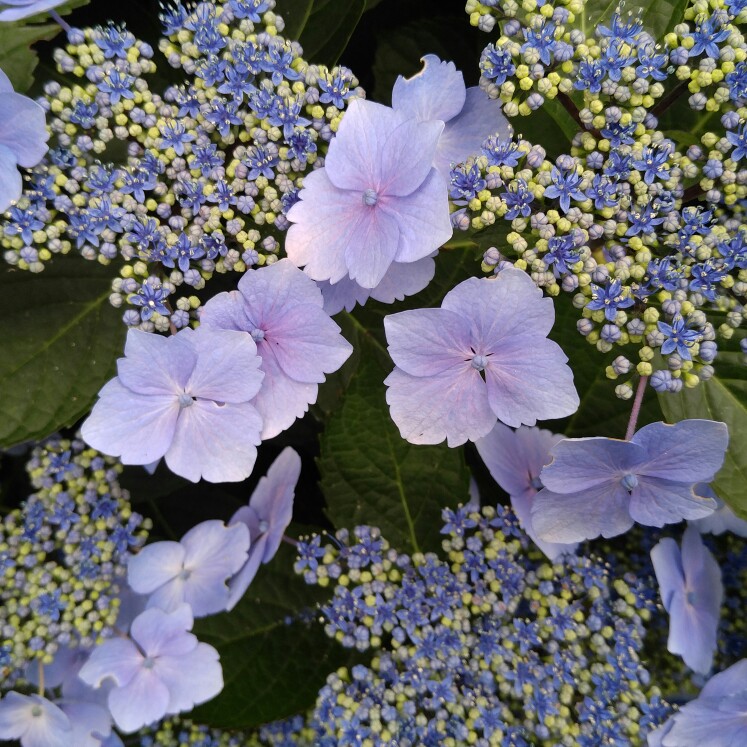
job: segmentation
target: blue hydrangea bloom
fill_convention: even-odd
[[[45,112],[41,106],[29,98],[15,92],[10,81],[4,72],[0,69],[0,213],[4,212],[12,203],[20,198],[22,193],[22,178],[17,166],[29,168],[38,164],[47,151],[46,142],[49,136],[46,127]],[[3,20],[3,12],[0,12],[0,21]]]
[[[599,437],[563,440],[552,449],[553,462],[542,470],[540,477],[545,487],[535,497],[532,516],[535,529],[544,540],[558,542],[573,542],[599,537],[612,537],[626,532],[635,523],[659,527],[686,519],[696,519],[709,515],[717,506],[713,499],[696,495],[692,487],[697,483],[710,481],[722,465],[728,443],[728,432],[725,423],[693,419],[670,425],[660,422],[644,426],[628,441]]]
[[[523,529],[547,557],[553,561],[564,553],[573,552],[577,545],[546,542],[536,535],[532,522],[531,513],[533,498],[542,487],[539,477],[541,469],[551,461],[550,451],[564,436],[534,427],[522,426],[514,431],[499,422],[488,435],[476,441],[477,450],[493,478],[503,490],[509,494],[512,506]]]
[[[579,402],[566,356],[557,344],[546,338],[554,321],[554,307],[525,273],[514,268],[507,268],[491,279],[471,278],[459,284],[445,296],[441,308],[406,311],[385,317],[385,328],[390,352],[396,367],[385,381],[390,412],[403,438],[413,443],[433,444],[446,440],[449,446],[457,446],[468,440],[476,440],[488,434],[498,419],[511,426],[534,425],[536,420],[562,417],[576,411]]]
[[[10,690],[0,701],[0,740],[19,740],[23,747],[72,747],[72,726],[69,719],[59,707],[45,698],[35,694],[25,695]]]
[[[3,8],[0,12],[0,22],[8,22],[15,21],[53,9],[63,4],[67,0],[3,0]]]
[[[295,488],[301,473],[301,458],[291,447],[286,447],[274,461],[267,473],[259,482],[251,497],[248,505],[241,508],[234,514],[229,523],[247,528],[251,541],[248,558],[229,583],[229,597],[226,609],[231,610],[240,600],[256,574],[260,564],[269,562],[277,552],[286,528],[291,521]]]
[[[227,526],[219,520],[210,520],[198,524],[186,533],[179,542],[165,541],[148,544],[128,561],[128,582],[133,590],[139,594],[150,595],[147,605],[171,612],[183,603],[189,604],[196,618],[225,610],[229,594],[226,581],[239,570],[247,560],[250,543],[249,531],[242,525]]]
[[[196,482],[202,477],[211,482],[241,481],[252,473],[263,421],[251,401],[257,394],[263,378],[256,346],[250,336],[227,330],[185,328],[169,338],[130,329],[126,342],[125,357],[118,360],[118,375],[104,386],[90,416],[82,426],[82,436],[88,444],[106,454],[119,457],[123,463],[149,465],[163,457],[172,472]]]
[[[128,637],[109,639],[94,649],[90,657],[80,670],[79,677],[94,688],[98,688],[111,679],[114,683],[107,699],[109,709],[117,727],[125,733],[131,733],[168,715],[190,710],[196,705],[212,698],[223,689],[223,678],[217,650],[204,643],[200,643],[191,632],[193,618],[189,605],[183,604],[170,613],[154,608],[146,610],[133,620]]]
[[[323,310],[322,295],[316,284],[286,258],[271,265],[245,273],[239,282],[237,291],[218,294],[204,306],[201,317],[202,327],[240,331],[244,337],[255,343],[265,377],[253,403],[263,418],[262,439],[269,439],[286,429],[316,401],[318,385],[325,380],[325,374],[336,371],[350,355],[353,347],[340,335],[340,329]]]
[[[392,90],[392,109],[420,121],[439,120],[446,124],[439,139],[434,158],[434,166],[448,179],[451,164],[458,164],[479,153],[483,142],[492,135],[496,135],[502,140],[509,141],[512,136],[512,128],[501,111],[499,101],[492,99],[479,87],[466,88],[462,73],[456,69],[454,63],[441,61],[436,55],[430,54],[422,57],[423,69],[411,78],[398,77]]]
[[[452,236],[446,181],[432,165],[438,141],[444,126],[442,121],[419,122],[387,107],[363,100],[356,100],[351,103],[329,148],[324,167],[307,175],[297,203],[286,214],[292,224],[287,233],[286,251],[289,258],[315,280],[336,283],[347,276],[366,289],[376,288],[393,262],[410,263],[427,257]]]
[[[712,677],[705,685],[697,698],[681,707],[666,723],[663,727],[649,737],[648,747],[736,747],[744,744],[745,728],[747,721],[747,659],[743,659],[722,672]]]
[[[720,567],[704,544],[697,529],[690,526],[683,535],[681,551],[673,538],[664,538],[651,549],[651,557],[663,604],[670,617],[669,637],[667,647],[669,652],[683,657],[684,663],[697,673],[706,674],[710,671],[717,644],[717,632],[723,595],[723,587]]]

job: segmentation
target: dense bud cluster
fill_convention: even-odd
[[[118,592],[126,572],[128,554],[145,543],[150,522],[131,510],[128,493],[117,482],[122,466],[114,460],[88,448],[79,440],[52,439],[33,451],[27,469],[35,491],[21,505],[4,516],[0,528],[0,668],[4,688],[10,686],[30,662],[50,663],[59,647],[92,646],[110,634],[117,617],[119,605]]]

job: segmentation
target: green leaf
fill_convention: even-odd
[[[314,5],[314,0],[278,0],[275,10],[284,20],[285,26],[282,33],[284,37],[290,40],[298,40],[308,21]]]
[[[5,23],[0,25],[0,67],[10,79],[15,90],[19,92],[26,92],[34,82],[33,73],[38,63],[38,56],[30,45],[38,41],[51,39],[61,32],[60,26],[56,24],[46,25],[25,25],[21,23]]]
[[[712,484],[717,494],[740,516],[747,519],[747,386],[741,352],[720,350],[715,365],[718,375],[692,389],[685,388],[678,394],[667,393],[659,395],[659,402],[668,422],[676,422],[690,418],[701,418],[725,422],[729,430],[729,446],[724,464]]]
[[[432,446],[415,446],[403,440],[389,414],[383,381],[393,366],[382,363],[389,358],[373,337],[361,336],[361,364],[351,381],[341,406],[330,419],[321,438],[321,454],[318,461],[322,491],[327,502],[327,512],[336,527],[352,527],[359,524],[376,525],[393,545],[407,551],[434,550],[440,546],[441,508],[467,502],[469,474],[464,464],[461,450],[450,449],[444,445]]]
[[[316,620],[287,622],[287,617],[296,618],[301,610],[315,608],[316,604],[327,596],[317,587],[308,586],[292,569],[295,553],[288,545],[283,545],[274,559],[262,567],[241,602],[230,612],[196,621],[194,631],[199,639],[215,647],[220,654],[225,684],[222,694],[189,714],[197,722],[220,728],[247,729],[301,712],[311,707],[328,674],[355,658],[324,633],[323,627]]]
[[[306,25],[298,39],[304,50],[304,57],[311,63],[334,66],[347,45],[366,7],[366,0],[347,0],[343,3],[335,2],[324,3],[317,9],[313,9]]]
[[[617,355],[626,355],[631,360],[635,360],[637,346],[632,345],[626,348],[616,347],[606,355],[601,353],[576,330],[576,321],[580,316],[580,311],[574,308],[566,294],[555,298],[556,320],[549,337],[559,343],[569,358],[569,363],[574,373],[574,383],[581,399],[578,411],[564,421],[553,421],[548,425],[553,431],[563,433],[569,437],[603,436],[623,439],[632,408],[632,401],[617,398],[614,392],[615,382],[606,377],[606,368]],[[659,409],[655,392],[649,387],[646,392],[638,421],[638,427],[661,419],[661,413]]]
[[[5,448],[30,439],[40,439],[63,427],[71,425],[89,410],[100,389],[115,372],[115,360],[122,353],[125,332],[120,313],[109,304],[112,277],[117,272],[93,262],[69,258],[58,258],[40,274],[8,269],[0,272],[0,339],[4,342],[0,363],[0,447]]]

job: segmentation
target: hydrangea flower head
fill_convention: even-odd
[[[554,321],[554,307],[523,271],[508,267],[492,279],[471,278],[459,284],[445,296],[441,308],[406,311],[385,317],[385,327],[389,350],[396,367],[385,381],[390,412],[404,439],[416,444],[433,444],[446,440],[450,447],[486,436],[498,420],[514,427],[535,424],[537,420],[563,417],[575,411],[579,402],[566,356],[557,344],[546,338]]]
[[[500,110],[500,102],[490,98],[479,86],[466,89],[462,73],[457,70],[453,62],[441,61],[436,55],[430,54],[422,57],[423,69],[411,78],[397,77],[392,93],[392,106],[394,110],[412,117],[419,121],[439,120],[445,123],[444,130],[439,139],[434,160],[435,167],[447,178],[452,164],[463,163],[471,156],[479,153],[484,141],[492,135],[496,135],[502,140],[509,141],[512,135],[512,128]]]
[[[0,22],[8,22],[20,20],[49,10],[57,7],[63,4],[67,0],[2,0],[2,6],[0,9]]]
[[[0,213],[4,212],[12,203],[20,198],[22,193],[22,179],[17,167],[29,168],[39,163],[47,151],[46,142],[49,136],[46,127],[45,112],[39,104],[27,97],[15,92],[9,78],[0,69]],[[0,21],[6,20],[0,11]]]
[[[745,727],[747,723],[747,659],[744,659],[712,677],[705,685],[697,698],[681,707],[649,740],[650,747],[657,745],[665,747],[737,747],[744,743]]]
[[[673,538],[663,538],[650,552],[663,604],[670,617],[669,637],[667,647],[670,653],[679,654],[691,669],[704,675],[710,671],[717,642],[717,632],[723,595],[723,588],[720,567],[704,544],[696,527],[688,527],[683,535],[681,551]]]
[[[240,331],[256,347],[265,377],[253,403],[263,418],[262,439],[269,439],[286,429],[307,410],[309,404],[316,401],[319,383],[323,383],[326,374],[337,370],[351,354],[352,346],[340,335],[340,329],[323,310],[323,300],[319,288],[287,258],[266,267],[245,273],[239,282],[237,291],[218,294],[206,304],[200,317],[203,328]]]
[[[78,674],[83,681],[97,689],[110,679],[115,683],[108,696],[108,707],[118,728],[125,733],[133,732],[167,715],[189,710],[195,705],[209,700],[222,690],[223,678],[217,650],[202,642],[189,632],[194,624],[190,607],[184,603],[170,614],[155,608],[146,610],[135,619],[131,625],[129,638],[113,638],[96,647]]]
[[[324,167],[306,176],[300,199],[288,212],[287,217],[293,224],[287,233],[286,248],[288,257],[314,280],[335,284],[347,276],[364,288],[376,288],[393,262],[410,263],[427,257],[452,236],[446,181],[432,166],[437,144],[443,128],[442,121],[419,122],[387,107],[363,100],[355,100],[351,104],[329,149]]]
[[[173,472],[195,482],[201,477],[212,482],[241,481],[251,474],[263,421],[251,401],[259,390],[263,377],[255,343],[250,336],[227,330],[185,328],[171,338],[130,329],[126,342],[125,357],[118,360],[118,376],[105,385],[91,414],[82,427],[82,436],[90,445],[104,453],[119,457],[123,463],[149,465],[163,457]]]
[[[248,505],[241,508],[234,514],[229,523],[247,528],[251,541],[249,557],[229,583],[229,597],[226,609],[231,610],[242,597],[256,574],[260,564],[269,562],[273,558],[281,543],[284,532],[291,520],[296,485],[301,473],[301,460],[297,452],[290,447],[286,447],[272,464],[266,476],[262,477],[252,495]]]
[[[713,499],[696,495],[693,488],[696,483],[710,481],[722,465],[728,443],[728,432],[725,423],[697,419],[682,421],[673,425],[658,422],[643,427],[628,441],[598,437],[563,440],[552,449],[553,461],[543,469],[540,477],[545,487],[535,498],[532,516],[535,529],[544,540],[558,542],[573,542],[599,537],[612,537],[626,532],[635,523],[659,527],[686,519],[696,519],[709,515],[717,506]]]
[[[542,468],[551,461],[550,451],[555,444],[562,440],[564,436],[539,428],[522,426],[514,431],[499,422],[486,436],[476,441],[477,450],[494,480],[509,494],[512,506],[523,529],[549,559],[554,560],[564,553],[574,552],[576,545],[546,542],[536,535],[532,523],[531,511],[534,495],[543,487],[539,477]]]
[[[189,603],[195,618],[219,612],[225,609],[228,599],[227,579],[237,572],[246,561],[250,543],[249,530],[243,525],[226,526],[222,521],[210,520],[196,525],[183,536],[180,542],[165,541],[148,544],[131,558],[128,565],[128,581],[133,590],[140,594],[150,594],[147,607],[157,607],[170,613],[182,603]]]

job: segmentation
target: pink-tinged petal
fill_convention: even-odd
[[[670,616],[670,624],[667,648],[670,653],[680,655],[688,667],[701,674],[706,674],[710,671],[717,642],[718,616],[689,602],[687,596],[680,593],[673,596],[669,612]]]
[[[251,474],[256,458],[256,447],[260,442],[259,435],[262,429],[262,419],[253,404],[245,403],[220,405],[208,400],[198,400],[182,410],[172,445],[165,455],[165,461],[171,471],[194,482],[202,478],[210,482],[229,482],[242,481]]]
[[[501,105],[499,101],[488,97],[486,93],[478,87],[467,88],[465,104],[458,116],[448,122],[439,141],[433,165],[447,178],[452,164],[464,163],[470,156],[479,155],[483,142],[490,136],[496,134],[502,139],[508,141],[512,136],[512,127],[501,111]]]
[[[382,204],[372,207],[364,206],[364,211],[360,213],[360,219],[353,238],[345,247],[344,260],[349,277],[364,288],[374,288],[379,284],[394,260],[400,239],[399,216],[389,215]]]
[[[433,168],[421,187],[408,196],[382,198],[380,203],[381,210],[395,219],[399,230],[399,240],[394,261],[401,263],[416,262],[430,255],[450,239],[453,233],[448,206],[448,194],[446,180]]]
[[[117,727],[124,733],[132,733],[150,724],[160,720],[167,712],[169,701],[169,692],[166,686],[160,679],[153,669],[141,669],[136,676],[127,686],[114,689],[109,695],[108,702],[110,711]]]
[[[386,316],[384,322],[389,354],[398,368],[413,376],[430,376],[437,375],[472,358],[473,354],[470,348],[470,331],[468,321],[448,310],[427,308],[401,312]]]
[[[544,486],[553,492],[568,493],[619,481],[614,476],[632,471],[640,460],[643,453],[640,447],[627,441],[600,437],[564,439],[552,448],[553,462],[542,469],[540,477]]]
[[[567,494],[554,493],[547,489],[540,490],[533,498],[532,519],[534,530],[541,539],[551,542],[564,543],[573,543],[602,536],[606,538],[613,537],[628,531],[634,522],[628,511],[628,494],[626,490],[615,483],[608,482]]]
[[[446,439],[449,447],[459,446],[468,440],[476,440],[489,432],[495,422],[495,417],[488,406],[486,386],[476,369],[467,364],[444,371],[435,377],[414,377],[396,367],[384,382],[387,387],[386,398],[392,418],[404,439],[415,444],[436,444]]]
[[[185,557],[185,549],[181,543],[173,541],[161,541],[146,545],[135,555],[131,556],[128,562],[127,579],[130,586],[134,591],[140,594],[150,594],[164,584],[172,580],[182,571]]]
[[[167,713],[172,714],[190,710],[194,706],[211,699],[223,690],[223,677],[218,653],[213,647],[200,642],[195,649],[182,657],[163,656],[158,659],[155,668],[158,678],[168,687],[169,697]]]
[[[324,281],[317,282],[324,300],[323,310],[332,317],[343,310],[352,311],[356,304],[363,305],[375,289],[364,289],[347,276],[334,284]],[[393,263],[387,273],[391,272],[398,263]]]
[[[0,739],[4,740],[20,739],[22,747],[78,747],[72,740],[73,732],[69,719],[59,707],[45,698],[35,694],[27,696],[10,690],[0,702]]]
[[[119,380],[127,388],[140,395],[176,395],[183,390],[194,368],[197,358],[188,337],[192,330],[169,337],[134,329],[128,331],[125,347],[125,357],[117,361]]]
[[[698,496],[694,493],[692,485],[651,477],[645,477],[638,475],[638,484],[631,493],[630,512],[636,522],[649,526],[661,527],[666,524],[677,523],[685,519],[697,519],[708,515],[714,511],[716,504],[713,499]]]
[[[33,167],[41,161],[48,149],[46,142],[49,136],[46,126],[46,117],[44,109],[32,99],[14,92],[2,92],[0,96],[0,143],[12,152],[18,164],[25,168]]]
[[[435,262],[432,256],[428,256],[414,262],[405,263],[393,262],[380,283],[370,291],[371,297],[380,302],[389,304],[398,301],[402,301],[405,297],[413,295],[424,289],[433,278],[435,273]]]
[[[142,667],[143,657],[132,640],[121,638],[113,638],[105,641],[94,649],[87,661],[80,669],[78,676],[91,687],[98,688],[108,679],[113,680],[116,685],[120,687],[127,685],[136,675]]]
[[[254,578],[262,562],[267,542],[267,535],[263,534],[259,538],[250,548],[249,558],[240,571],[228,582],[229,592],[227,603],[225,609],[230,612],[243,597]]]
[[[664,538],[653,547],[650,554],[659,589],[660,594],[665,610],[669,613],[672,600],[676,593],[683,594],[685,589],[685,579],[680,550],[673,538]]]
[[[272,320],[279,314],[294,306],[311,304],[321,308],[323,303],[321,292],[314,282],[294,265],[287,257],[268,266],[245,272],[239,282],[238,287],[245,304],[247,317],[256,325],[264,329],[264,324]]]
[[[361,193],[371,188],[381,195],[403,196],[410,194],[421,186],[430,170],[438,141],[443,129],[443,122],[419,122],[389,108],[366,100],[356,99],[349,106],[326,156],[325,168],[331,181],[336,187]]]
[[[466,95],[466,90],[463,75],[452,62],[441,61],[436,55],[429,54],[422,57],[423,69],[409,79],[399,75],[392,90],[392,109],[422,121],[435,119],[446,122],[457,116],[464,106]]]
[[[657,422],[643,427],[630,439],[635,443],[639,444],[647,451],[649,458],[639,468],[639,473],[685,483],[709,482],[722,466],[728,444],[728,429],[725,423],[706,420],[693,419],[681,421],[673,425]]]
[[[295,488],[301,473],[301,459],[297,452],[290,447],[286,447],[275,460],[265,476],[260,480],[251,497],[250,505],[260,520],[268,525],[262,531],[267,535],[267,542],[261,561],[267,563],[277,552],[284,533],[292,517]]]
[[[507,268],[492,279],[484,278],[469,278],[447,293],[442,303],[442,308],[451,310],[473,321],[475,338],[488,353],[499,349],[506,339],[521,338],[528,334],[545,337],[553,326],[555,315],[553,303],[550,298],[543,298],[541,291],[526,273],[514,268]]]
[[[573,554],[577,547],[577,543],[568,544],[548,542],[539,537],[534,528],[531,513],[534,496],[537,492],[532,488],[519,495],[510,495],[511,504],[522,528],[529,537],[550,560],[554,561],[564,554]]]
[[[511,426],[534,425],[537,421],[564,417],[576,412],[580,401],[573,381],[573,372],[567,364],[567,358],[558,344],[544,337],[525,336],[505,339],[494,353],[488,356],[488,364],[485,370],[490,406],[499,420]]]
[[[149,609],[140,614],[133,622],[131,628],[131,636],[148,657],[158,657],[163,655],[174,656],[180,656],[188,653],[194,649],[198,642],[195,636],[187,631],[192,629],[193,621],[192,611],[188,604],[183,603],[171,612],[166,612],[160,609]]]
[[[106,384],[99,393],[99,399],[90,415],[81,428],[82,438],[92,447],[106,454],[118,457],[123,464],[148,464],[162,457],[170,447],[174,438],[179,411],[177,396],[149,396],[137,394],[124,387],[116,377]]]
[[[17,163],[15,155],[6,147],[0,143],[0,214],[5,212],[12,204],[20,199],[23,191],[23,184],[21,175],[17,167]]]
[[[62,700],[59,705],[70,721],[72,728],[72,739],[71,746],[76,747],[101,747],[101,741],[112,732],[112,720],[107,707],[87,702]]]
[[[278,364],[271,348],[266,348],[267,353],[263,359],[262,367],[265,373],[263,385],[253,403],[263,422],[261,437],[263,441],[272,438],[292,425],[295,420],[305,414],[309,405],[315,402],[318,394],[318,385],[295,381],[285,374]]]
[[[200,323],[203,325],[228,330],[252,332],[253,326],[246,316],[246,306],[243,295],[237,291],[218,293],[208,301],[202,308],[200,314]],[[254,271],[248,271],[242,278],[242,282],[248,272]]]
[[[315,384],[324,382],[325,374],[338,370],[354,350],[340,332],[340,328],[319,306],[305,304],[290,307],[283,311],[276,312],[272,320],[265,328],[265,338],[259,345],[261,355],[265,358],[266,347],[271,347],[278,365],[288,376],[296,381]],[[308,282],[314,282],[305,277]]]
[[[543,467],[551,461],[550,449],[562,440],[564,436],[543,429],[522,426],[515,431],[501,423],[497,423],[491,432],[476,442],[477,450],[494,480],[510,495],[519,495],[531,490],[535,493],[538,488],[538,478]]]
[[[259,391],[264,375],[260,369],[261,359],[258,355],[254,340],[248,333],[202,326],[195,331],[191,330],[191,341],[198,358],[191,376],[186,386],[187,393],[193,396],[224,403],[236,404],[250,401]]]
[[[305,185],[299,195],[300,199],[289,211],[287,217],[293,223],[287,231],[285,246],[287,257],[298,267],[305,266],[304,272],[314,280],[335,283],[349,275],[345,259],[346,248],[351,245],[358,247],[360,242],[359,226],[361,219],[370,208],[363,203],[362,193],[337,189],[329,180],[324,169],[319,169],[305,177]]]

